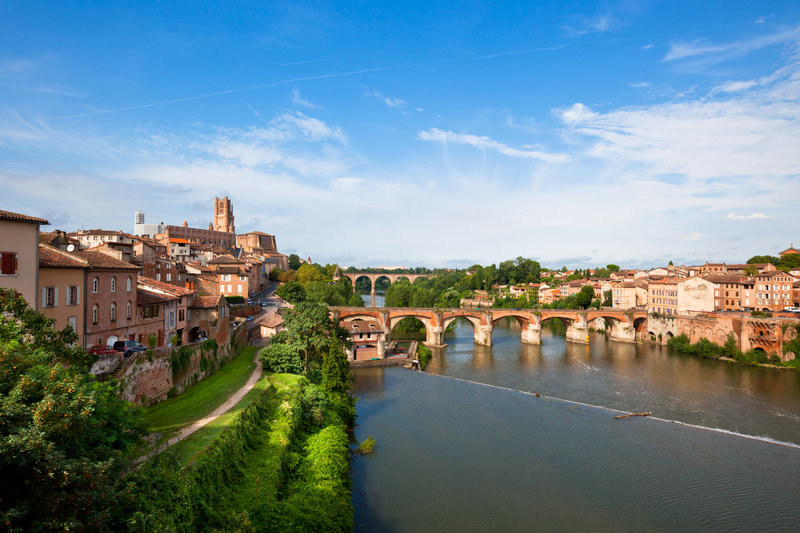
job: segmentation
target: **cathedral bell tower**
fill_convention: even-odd
[[[223,198],[215,198],[214,215],[213,230],[223,232],[235,233],[234,219],[232,205],[230,200],[227,196]]]

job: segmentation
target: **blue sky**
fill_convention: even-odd
[[[471,266],[525,255],[551,267],[617,264],[633,267],[718,260],[735,262],[800,243],[800,3],[776,2],[495,2],[227,2],[198,8],[197,2],[45,2],[5,0],[0,6],[0,208],[45,217],[58,229],[101,228],[132,231],[134,210],[144,210],[148,221],[208,226],[215,196],[231,196],[238,232],[258,230],[276,234],[281,251],[348,265]]]

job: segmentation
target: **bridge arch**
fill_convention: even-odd
[[[648,338],[648,322],[646,317],[640,317],[633,320],[633,325],[635,333],[635,338],[638,340],[644,340]]]

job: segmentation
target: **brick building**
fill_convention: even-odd
[[[118,340],[136,340],[136,316],[137,294],[136,279],[140,268],[133,264],[124,262],[100,252],[89,250],[78,250],[73,255],[87,262],[85,296],[86,313],[84,347],[111,344]]]

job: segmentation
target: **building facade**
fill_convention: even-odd
[[[38,281],[39,269],[39,227],[50,223],[44,219],[7,211],[0,210],[0,287],[11,289],[22,295],[33,309],[39,309]]]

